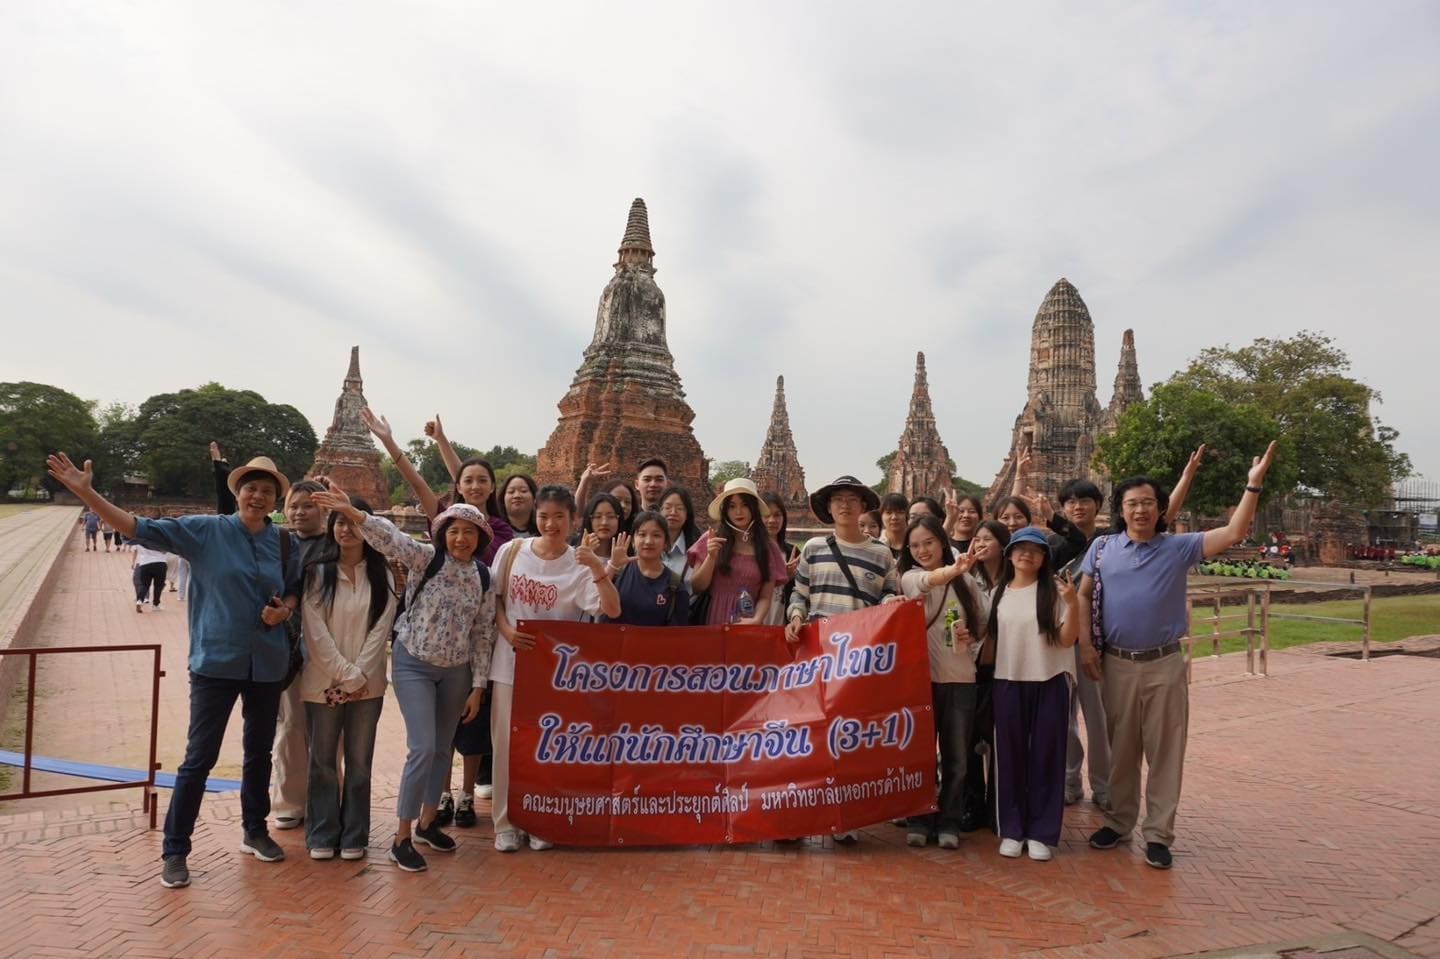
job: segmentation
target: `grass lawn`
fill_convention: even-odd
[[[37,508],[39,504],[17,503],[19,504],[0,504],[0,520],[18,513]]]
[[[1360,641],[1364,632],[1359,625],[1276,619],[1275,614],[1291,613],[1360,620],[1363,615],[1363,603],[1360,599],[1304,604],[1272,604],[1270,648],[1276,649],[1322,641]],[[1440,633],[1440,594],[1423,594],[1412,596],[1380,597],[1372,601],[1372,643],[1394,642],[1412,636]],[[1226,606],[1222,614],[1240,613],[1242,618],[1223,620],[1222,629],[1231,630],[1243,627],[1245,606]],[[1246,645],[1241,637],[1221,640],[1221,652],[1243,651]],[[1209,643],[1198,643],[1195,648],[1198,655],[1207,655],[1210,651]],[[1204,606],[1197,606],[1194,611],[1196,618],[1202,619],[1211,614]],[[1201,635],[1209,631],[1209,625],[1198,625],[1195,630]]]

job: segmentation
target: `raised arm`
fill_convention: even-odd
[[[229,515],[236,512],[237,506],[235,497],[228,488],[228,477],[232,469],[224,458],[217,442],[213,441],[209,445],[209,452],[213,469],[216,499],[216,512],[220,515]]]
[[[1205,444],[1201,444],[1191,455],[1178,481],[1171,494],[1165,518],[1167,526],[1171,525],[1179,514],[1187,498],[1203,459],[1206,448]]]
[[[103,520],[128,539],[136,535],[136,520],[134,515],[111,503],[93,488],[93,465],[91,460],[85,460],[83,469],[76,467],[64,452],[58,452],[47,457],[47,473],[63,485]]]
[[[1026,484],[1025,481],[1032,458],[1030,449],[1028,446],[1018,454],[1014,479],[1011,490],[1010,495],[1024,498]]]
[[[364,513],[352,504],[349,496],[332,481],[330,489],[312,494],[312,500],[323,508],[343,515],[368,543],[386,557],[400,563],[412,572],[423,571],[434,556],[434,547],[418,542],[384,518]]]
[[[1204,532],[1203,555],[1211,559],[1245,538],[1253,522],[1264,480],[1273,461],[1277,442],[1272,441],[1263,456],[1254,458],[1248,477],[1246,489],[1226,526]]]
[[[361,410],[361,419],[386,449],[397,469],[420,500],[422,509],[428,517],[433,519],[439,512],[437,496],[398,446],[387,419],[382,416],[378,416],[367,406]]]
[[[434,419],[426,423],[424,430],[426,435],[431,437],[436,444],[444,464],[453,482],[458,482],[459,474],[461,467],[461,460],[448,439],[438,413]]]

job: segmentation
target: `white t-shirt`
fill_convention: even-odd
[[[501,547],[494,557],[491,568],[493,587],[504,594],[504,617],[512,629],[520,620],[547,620],[580,621],[584,615],[595,616],[600,610],[600,598],[592,570],[576,562],[574,547],[570,547],[557,559],[543,560],[534,554],[533,547],[540,538],[514,539]],[[490,670],[491,681],[514,685],[515,649],[501,636],[496,642]],[[507,582],[500,582],[507,555],[518,548]]]
[[[1044,682],[1062,673],[1075,677],[1075,653],[1073,648],[1051,644],[1041,632],[1036,615],[1036,595],[1038,583],[1022,588],[1008,586],[1000,599],[997,615],[997,637],[995,678],[1013,681]],[[1057,597],[1055,619],[1057,628],[1065,623],[1068,611],[1066,604]]]
[[[924,611],[927,624],[927,640],[932,683],[974,683],[976,679],[975,659],[980,651],[982,638],[989,611],[989,599],[974,581],[965,575],[945,587],[928,588],[925,584],[926,571],[915,567],[901,576],[901,588],[906,597],[924,597]],[[953,606],[964,619],[955,591],[958,587],[969,591],[976,612],[977,628],[971,643],[946,645],[948,631],[942,609]]]
[[[135,565],[140,566],[154,564],[162,564],[167,563],[170,554],[163,551],[153,549],[143,546],[138,546],[136,550]]]

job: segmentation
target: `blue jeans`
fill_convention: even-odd
[[[321,703],[306,702],[304,706],[308,725],[310,749],[308,776],[308,794],[305,816],[307,829],[306,844],[310,849],[365,848],[369,843],[372,766],[377,728],[383,705],[383,697],[374,697],[331,707]],[[343,793],[339,780],[336,759],[343,731],[344,776]]]
[[[941,782],[937,812],[922,819],[932,832],[960,834],[965,804],[967,765],[973,747],[977,686],[972,683],[931,683],[940,762]]]
[[[416,658],[397,640],[392,651],[392,683],[406,726],[407,754],[397,799],[397,817],[403,821],[418,820],[422,805],[436,805],[449,777],[452,740],[467,698],[473,686],[469,663],[451,667],[437,667]]]
[[[241,800],[243,830],[247,836],[266,832],[266,818],[270,810],[269,785],[271,770],[271,752],[283,683],[212,678],[191,672],[190,677],[190,720],[185,756],[178,769],[164,828],[163,856],[190,854],[191,838],[211,769],[217,762],[225,730],[237,698],[241,700],[243,723],[243,762]]]

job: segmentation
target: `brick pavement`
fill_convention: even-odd
[[[431,856],[431,872],[407,876],[384,860],[399,761],[398,710],[388,709],[379,753],[371,857],[367,862],[310,862],[298,833],[275,834],[293,858],[271,866],[237,854],[239,802],[233,795],[207,799],[191,860],[195,886],[165,891],[156,880],[160,841],[135,812],[99,803],[92,812],[31,809],[0,819],[0,956],[702,956],[706,955],[1033,956],[1097,959],[1186,955],[1265,943],[1321,943],[1303,951],[1245,951],[1242,955],[1364,956],[1365,941],[1387,945],[1382,955],[1440,955],[1440,659],[1390,655],[1365,664],[1301,649],[1274,653],[1270,679],[1245,678],[1242,657],[1196,661],[1189,760],[1173,872],[1149,870],[1138,847],[1099,853],[1083,845],[1099,814],[1086,803],[1068,809],[1061,851],[1050,864],[1002,860],[989,834],[969,837],[958,852],[908,849],[894,826],[875,825],[855,849],[820,844],[649,850],[564,850],[501,856],[491,849],[489,827],[455,831],[463,845],[454,857]],[[137,614],[97,619],[125,630],[159,629],[167,614]],[[183,700],[182,671],[174,671],[168,689]]]

